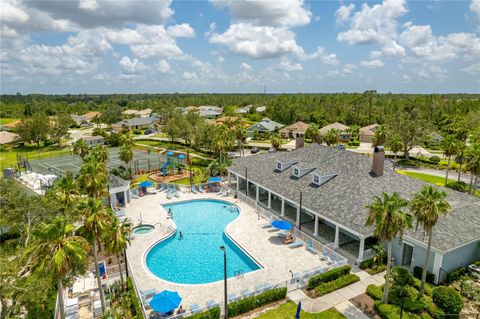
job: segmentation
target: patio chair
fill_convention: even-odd
[[[193,314],[200,311],[201,309],[201,307],[197,304],[193,304],[191,305],[190,305],[189,309],[192,314]]]
[[[198,185],[197,188],[200,193],[204,193],[205,192],[202,186],[200,185]]]
[[[307,242],[306,249],[309,251],[315,254],[317,254],[317,251],[313,245],[312,241],[310,240]]]
[[[168,192],[167,190],[166,198],[168,199],[172,199],[172,192],[170,189]]]
[[[220,304],[212,299],[209,299],[206,304],[207,308],[213,308],[219,305]]]
[[[165,190],[165,184],[161,183],[158,183],[157,186],[158,186],[158,190],[161,192]]]
[[[138,192],[136,189],[132,189],[134,190],[130,190],[130,194],[132,199],[139,199]]]
[[[295,241],[293,243],[287,244],[287,247],[292,248],[296,248],[302,246],[303,246],[304,242],[302,240],[298,239],[295,236],[294,239]]]
[[[269,287],[269,284],[265,282],[263,282],[255,286],[256,291],[263,292]]]
[[[239,296],[235,293],[232,293],[228,294],[228,300],[230,301],[234,301],[239,299]]]
[[[244,297],[248,297],[252,295],[253,293],[248,289],[243,289],[241,292]]]
[[[191,193],[196,194],[197,194],[197,192],[194,185],[193,187],[192,185],[191,189]]]
[[[174,194],[174,195],[176,198],[180,198],[180,192],[179,191],[175,191]]]

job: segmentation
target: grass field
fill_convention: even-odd
[[[16,165],[17,153],[22,156],[30,160],[34,160],[55,157],[71,154],[68,147],[60,148],[57,146],[50,146],[37,148],[35,145],[31,147],[17,147],[10,150],[2,151],[0,153],[0,160],[1,174],[3,174],[3,168],[8,168],[13,166],[11,165]]]
[[[162,141],[143,139],[139,139],[141,140],[136,140],[134,141],[135,145],[140,146],[138,147],[143,147],[146,145],[148,146],[162,148],[171,150],[176,151],[185,152],[185,154],[188,150],[188,147],[184,145]],[[190,153],[193,154],[208,158],[211,156],[208,154],[190,149]]]
[[[19,119],[13,118],[0,118],[0,125],[4,125],[12,123],[18,120]]]
[[[297,306],[294,302],[289,302],[282,305],[261,315],[255,318],[260,319],[291,319],[295,317]],[[344,316],[334,308],[332,308],[319,313],[309,313],[302,310],[301,313],[300,318],[305,319],[342,319],[347,317]]]
[[[443,177],[435,176],[422,173],[412,172],[400,170],[397,170],[398,173],[412,177],[427,182],[437,185],[441,186],[445,186],[445,178]],[[450,179],[449,178],[449,182],[453,182],[456,180]]]

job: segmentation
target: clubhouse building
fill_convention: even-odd
[[[373,253],[372,247],[377,242],[373,235],[373,227],[365,227],[368,211],[365,206],[370,204],[375,195],[381,196],[382,192],[397,192],[405,199],[411,199],[414,193],[419,192],[427,183],[394,172],[384,161],[384,147],[376,147],[372,158],[361,154],[315,144],[288,152],[278,152],[234,159],[233,165],[228,168],[228,180],[231,187],[236,190],[238,196],[247,196],[251,202],[284,219],[292,221],[298,229],[312,236],[318,241],[331,247],[354,263],[371,257]],[[459,267],[467,265],[480,258],[480,199],[466,194],[443,188],[448,194],[447,199],[452,207],[448,215],[439,219],[434,229],[429,267],[428,271],[435,275],[435,282],[444,281],[447,273]],[[407,231],[401,240],[397,238],[394,242],[393,249],[394,264],[404,266],[413,271],[415,266],[423,267],[428,239],[421,226]]]

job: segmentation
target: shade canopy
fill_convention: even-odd
[[[271,225],[275,228],[281,230],[288,230],[292,229],[293,225],[291,223],[281,220],[276,220],[271,223]]]
[[[181,154],[180,155],[179,154],[177,158],[180,159],[184,159],[185,157],[185,155]]]
[[[182,300],[177,291],[171,291],[165,290],[153,296],[149,303],[149,304],[155,312],[163,313],[167,313],[173,310],[179,306]]]
[[[208,179],[208,182],[221,182],[221,178],[219,177],[212,177]]]
[[[169,151],[165,154],[168,156],[172,156],[175,154],[171,151]]]
[[[153,186],[153,182],[149,181],[143,181],[145,182],[141,182],[140,185],[142,187],[149,187]]]

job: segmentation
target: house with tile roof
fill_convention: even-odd
[[[299,133],[303,135],[305,135],[305,134],[307,130],[311,125],[300,121],[285,127],[280,130],[279,132],[282,137],[286,139],[290,139],[295,138],[296,134]]]
[[[381,125],[375,123],[361,128],[359,130],[359,141],[362,143],[372,143],[372,139],[375,134],[376,129]]]

